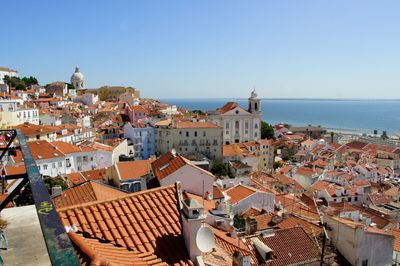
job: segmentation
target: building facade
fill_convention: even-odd
[[[178,121],[166,120],[156,123],[155,132],[155,141],[157,154],[162,154],[167,152],[172,149],[174,149],[180,154],[186,157],[191,158],[195,157],[197,154],[201,154],[212,160],[222,160],[222,127],[212,123],[206,122],[198,122]]]
[[[154,128],[150,127],[137,128],[132,126],[129,122],[124,127],[124,138],[129,139],[131,143],[134,147],[134,153],[135,159],[145,160],[156,154],[155,153],[155,133]]]
[[[225,144],[237,143],[254,140],[257,140],[261,138],[261,115],[262,117],[260,102],[257,93],[253,90],[248,100],[249,105],[247,110],[244,109],[235,102],[229,102],[221,108],[214,111],[208,111],[208,121],[220,126],[223,128],[223,140]]]

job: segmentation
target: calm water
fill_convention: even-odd
[[[297,125],[309,125],[307,124],[320,125],[329,128],[348,130],[355,130],[368,133],[372,133],[375,128],[380,131],[385,130],[390,134],[400,134],[400,101],[368,100],[289,100],[265,99],[261,101],[261,106],[263,114],[263,119],[270,123],[275,124],[282,122]],[[242,107],[247,108],[247,100],[243,99],[162,99],[167,103],[176,105],[191,110],[195,109],[206,110],[212,110],[221,107],[228,101],[237,101]]]

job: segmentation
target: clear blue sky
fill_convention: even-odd
[[[182,1],[163,0],[157,1],[97,1],[4,1],[1,5],[2,30],[0,45],[0,65],[18,69],[21,75],[35,75],[42,84],[59,80],[68,81],[76,65],[80,66],[90,88],[105,85],[127,85],[137,87],[145,97],[170,98],[247,97],[253,86],[263,98],[400,98],[400,1],[348,1],[282,1],[224,1],[220,0]]]

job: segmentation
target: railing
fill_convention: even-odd
[[[32,193],[42,232],[47,248],[48,254],[52,265],[69,265],[76,266],[80,265],[79,261],[74,249],[56,210],[46,187],[43,182],[41,175],[24,136],[20,130],[1,130],[0,135],[7,136],[6,139],[7,143],[6,147],[1,149],[0,161],[8,151],[15,138],[17,138],[19,142],[19,148],[21,149],[22,155],[26,169],[26,174],[11,176],[6,176],[4,180],[17,179],[22,178],[22,182],[6,197],[0,205],[0,211],[17,195],[28,182],[30,183]]]

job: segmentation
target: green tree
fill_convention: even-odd
[[[245,220],[242,215],[237,214],[235,215],[234,216],[234,220],[233,218],[234,226],[235,228],[239,230],[244,230],[245,228]]]
[[[228,170],[227,165],[221,162],[217,161],[215,161],[210,171],[216,176],[219,177],[228,175]]]
[[[66,182],[61,176],[58,176],[53,178],[51,177],[45,177],[43,180],[45,185],[49,192],[50,194],[51,192],[52,187],[57,186],[61,186],[63,190],[67,189],[68,186]]]
[[[204,115],[206,114],[201,110],[198,110],[196,109],[192,111],[193,114]]]
[[[3,79],[5,83],[18,90],[27,90],[25,89],[29,86],[38,84],[38,80],[34,77],[30,76],[31,77],[23,77],[22,79],[18,77],[10,77],[6,75]]]
[[[15,197],[14,202],[15,202],[17,206],[22,206],[35,204],[34,203],[31,187],[29,182],[20,193],[20,194]],[[50,195],[51,195],[51,188],[54,186],[60,185],[64,191],[68,186],[66,182],[61,176],[58,176],[53,178],[51,177],[44,177],[43,181]]]
[[[261,138],[264,139],[270,139],[274,137],[274,130],[272,126],[266,122],[264,121],[262,121],[261,124]]]
[[[284,164],[280,161],[276,161],[276,163],[275,161],[273,165],[274,169],[275,170],[282,167],[283,165]]]

